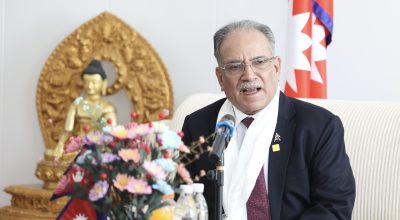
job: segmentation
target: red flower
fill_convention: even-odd
[[[137,113],[133,111],[133,113],[132,111],[130,115],[132,119],[135,119],[137,117]]]
[[[83,130],[86,134],[87,133],[90,131],[90,126],[86,124],[84,125],[83,126]]]
[[[112,142],[107,145],[112,149],[115,148],[116,144],[116,142]]]
[[[106,173],[101,173],[100,175],[100,179],[105,180],[109,177],[108,176]]]
[[[170,154],[166,152],[164,154],[163,152],[163,157],[166,159],[171,158]]]
[[[114,121],[110,118],[107,118],[107,124],[111,125],[113,122]]]
[[[160,112],[158,115],[159,120],[161,120],[167,117],[166,116],[164,113]]]
[[[152,180],[152,175],[150,173],[146,173],[145,177],[146,175],[146,179],[150,180],[151,178]]]
[[[148,154],[150,154],[151,151],[150,146],[145,143],[141,143],[141,148]]]

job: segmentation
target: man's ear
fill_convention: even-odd
[[[223,91],[223,79],[224,81],[223,77],[223,73],[224,74],[222,69],[218,67],[215,68],[215,73],[218,80],[219,84],[221,88],[221,91]]]
[[[102,96],[105,96],[106,95],[106,91],[108,84],[108,83],[107,79],[104,79],[102,85]]]
[[[278,79],[279,79],[281,71],[281,58],[278,56],[276,56],[276,57],[273,61],[274,66],[276,74],[277,74]]]

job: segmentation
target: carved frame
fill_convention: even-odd
[[[165,67],[157,53],[151,46],[139,33],[115,16],[108,12],[104,12],[85,23],[64,39],[50,55],[41,73],[37,87],[36,100],[36,105],[40,126],[46,149],[53,149],[63,131],[66,114],[69,106],[75,98],[79,96],[82,89],[82,83],[80,79],[80,73],[93,58],[112,62],[116,70],[117,75],[114,83],[107,88],[107,95],[113,94],[124,88],[133,105],[134,110],[137,114],[136,122],[145,122],[158,119],[158,113],[167,108],[171,114],[173,110],[173,93],[169,76]]]

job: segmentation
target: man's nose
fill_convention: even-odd
[[[242,78],[251,79],[253,79],[255,76],[255,70],[254,72],[253,68],[251,64],[244,64],[244,70]]]

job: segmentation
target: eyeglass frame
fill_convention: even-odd
[[[254,61],[264,58],[265,58],[265,63],[269,63],[270,62],[276,58],[278,57],[276,56],[269,57],[263,56],[259,56],[254,58],[253,58],[247,61],[251,62],[250,64],[246,64],[246,61],[244,60],[240,62],[232,62],[224,64],[222,67],[220,65],[218,68],[222,69],[226,75],[232,76],[239,75],[239,73],[235,74],[233,74],[227,73],[226,66],[229,65],[240,63],[243,67],[242,69],[243,69],[240,73],[242,75],[246,68],[246,66],[250,66],[254,73],[255,72],[253,68],[254,64]],[[261,69],[257,69],[257,67],[256,66],[256,70],[258,70],[262,71],[266,69],[267,68]]]

